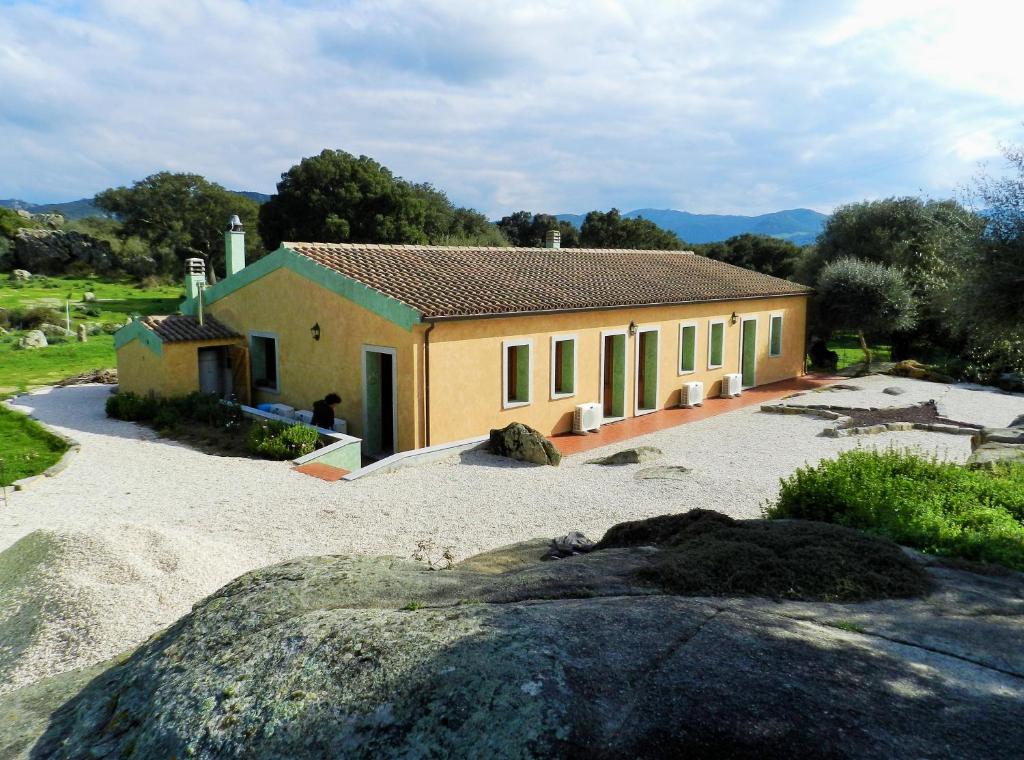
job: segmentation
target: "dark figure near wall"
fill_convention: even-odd
[[[808,351],[812,366],[818,369],[832,371],[836,371],[838,362],[838,354],[834,351],[828,349],[825,341],[820,338],[812,338],[811,344]]]
[[[333,392],[328,394],[322,399],[314,402],[312,410],[312,425],[321,428],[334,430],[335,408],[342,400],[338,394]]]

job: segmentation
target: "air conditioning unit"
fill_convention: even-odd
[[[343,434],[347,434],[347,421],[342,418],[334,418],[334,422],[333,431]]]
[[[573,418],[573,432],[579,434],[584,434],[591,430],[598,430],[602,424],[603,416],[601,404],[597,403],[587,403],[576,406]]]
[[[308,410],[296,410],[294,413],[294,418],[307,425],[312,425],[312,411]]]
[[[680,402],[680,407],[687,408],[692,408],[696,406],[702,406],[704,399],[704,386],[703,382],[698,381],[684,382],[681,389]]]
[[[721,397],[726,398],[740,396],[742,389],[742,375],[738,373],[730,373],[723,376],[722,382]]]

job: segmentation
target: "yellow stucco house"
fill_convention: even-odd
[[[226,232],[228,277],[203,289],[203,272],[196,265],[186,276],[188,296],[179,315],[146,318],[127,325],[116,336],[120,385],[126,391],[175,395],[199,389],[235,396],[245,403],[282,403],[306,409],[330,391],[342,395],[338,416],[347,419],[349,433],[362,438],[364,454],[372,456],[469,439],[517,420],[550,435],[570,430],[578,405],[596,404],[603,423],[679,405],[683,383],[702,381],[707,396],[719,394],[724,376],[738,373],[745,388],[800,376],[804,372],[806,308],[809,288],[687,252],[559,248],[556,237],[544,248],[486,248],[287,242],[267,256],[245,267],[241,228]]]

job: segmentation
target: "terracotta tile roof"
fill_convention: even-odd
[[[161,316],[148,316],[141,319],[143,325],[157,334],[164,343],[177,342],[198,341],[239,338],[243,336],[208,314],[204,318],[204,324],[200,325],[195,317],[185,315],[176,314]]]
[[[810,293],[810,288],[688,252],[611,249],[456,247],[286,242],[281,244],[325,267],[330,268],[404,303],[430,318],[608,308],[642,305],[687,303]]]

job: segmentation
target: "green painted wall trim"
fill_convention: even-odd
[[[163,352],[161,340],[156,334],[143,325],[141,321],[133,320],[132,322],[118,330],[114,335],[114,341],[115,349],[119,349],[132,340],[137,339],[158,357],[162,357]]]
[[[205,305],[211,305],[263,277],[279,269],[287,269],[334,293],[348,299],[385,319],[394,323],[407,330],[422,322],[422,314],[411,307],[340,273],[319,265],[308,258],[283,246],[263,258],[247,266],[236,274],[226,278],[206,290],[203,296]],[[196,302],[190,298],[182,304],[181,313],[195,315]]]

